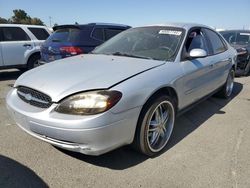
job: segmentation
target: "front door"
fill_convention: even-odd
[[[184,47],[183,52],[183,58],[181,62],[180,62],[182,67],[184,71],[184,75],[186,75],[182,78],[183,82],[183,96],[185,99],[182,107],[185,107],[200,99],[210,93],[212,88],[214,84],[213,81],[213,77],[211,73],[213,72],[213,66],[212,57],[208,56],[204,58],[199,58],[190,60],[186,58],[185,59],[185,54],[189,54],[189,52],[193,49],[202,49],[206,51],[209,55],[209,50],[208,46],[207,41],[204,34],[201,30],[202,29],[195,29],[190,32]]]

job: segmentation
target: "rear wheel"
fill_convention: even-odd
[[[145,105],[139,118],[134,141],[135,148],[144,154],[149,156],[153,156],[157,154],[163,150],[167,143],[171,135],[174,126],[175,120],[175,107],[174,102],[171,97],[162,95],[157,97],[153,100],[151,100]]]
[[[218,96],[222,98],[226,98],[226,99],[231,97],[233,91],[234,83],[235,72],[232,68],[229,72],[226,83],[223,85],[222,89],[218,92]]]
[[[28,61],[27,65],[27,69],[29,70],[38,66],[39,66],[39,64],[40,54],[35,54],[31,56]]]

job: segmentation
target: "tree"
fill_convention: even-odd
[[[11,19],[12,23],[17,24],[26,24],[30,23],[31,17],[27,15],[27,13],[23,10],[19,9],[15,9],[14,11],[13,9],[14,17],[13,15]]]
[[[0,23],[4,24],[8,23],[8,20],[4,18],[0,17]]]
[[[14,15],[11,18],[11,23],[16,24],[25,24],[40,25],[44,25],[44,24],[41,19],[34,17],[36,18],[31,18],[24,10],[20,9],[17,9],[13,10]]]
[[[35,17],[33,18],[32,18],[30,23],[33,25],[44,25],[43,21],[40,19]]]

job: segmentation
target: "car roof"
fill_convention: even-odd
[[[105,26],[116,27],[123,28],[127,29],[132,27],[130,26],[121,24],[109,23],[90,23],[86,24],[69,24],[54,26],[53,29],[54,31],[59,29],[62,28],[77,28],[81,29],[87,26]]]
[[[203,27],[208,28],[214,30],[214,28],[201,24],[193,23],[185,23],[178,22],[174,23],[168,23],[158,24],[146,25],[149,26],[158,26],[173,27],[182,28],[186,30],[188,30],[194,27]],[[142,26],[140,27],[144,27],[146,26]]]
[[[236,29],[232,30],[225,30],[220,32],[220,33],[224,33],[237,32],[243,32],[250,33],[250,30],[241,30],[243,29],[239,30]]]
[[[25,27],[40,28],[48,28],[46,26],[38,25],[33,25],[19,24],[0,24],[0,27]]]

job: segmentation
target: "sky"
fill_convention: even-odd
[[[38,17],[48,26],[50,26],[50,20],[52,27],[55,23],[60,24],[72,24],[76,22],[80,24],[95,22],[115,23],[126,24],[134,27],[138,26],[161,23],[176,22],[188,22],[204,24],[219,29],[250,29],[250,0],[187,0],[122,0],[70,0],[21,0],[0,0],[0,17],[9,18],[13,15],[13,9],[23,9],[32,17]]]

